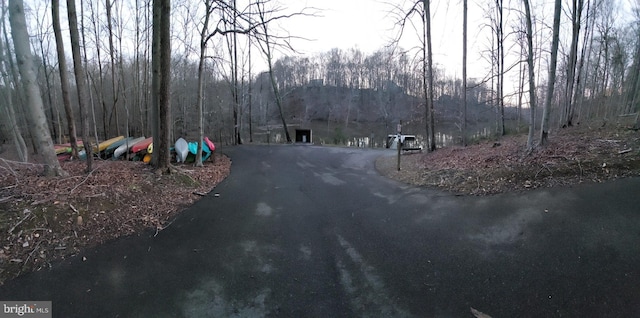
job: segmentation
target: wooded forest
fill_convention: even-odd
[[[15,149],[22,161],[38,160],[50,174],[62,174],[53,145],[71,143],[75,157],[78,138],[95,144],[116,136],[155,138],[152,164],[159,169],[166,169],[170,161],[169,149],[178,138],[200,141],[197,162],[201,162],[204,136],[222,145],[252,142],[291,143],[291,127],[313,127],[317,142],[346,144],[353,137],[372,137],[370,145],[382,145],[383,138],[402,120],[431,152],[443,144],[436,135],[445,132],[454,136],[450,143],[467,144],[479,130],[497,136],[529,130],[529,139],[522,151],[543,145],[555,130],[580,125],[614,125],[622,121],[638,124],[640,105],[640,13],[638,4],[615,0],[556,0],[553,5],[523,1],[483,1],[485,24],[467,26],[467,0],[457,3],[444,1],[414,0],[388,9],[398,19],[388,28],[396,30],[397,40],[374,52],[364,52],[357,48],[329,48],[324,52],[301,56],[291,44],[292,37],[305,37],[294,30],[278,30],[276,22],[294,17],[312,22],[322,11],[312,7],[292,13],[282,2],[271,0],[127,0],[45,1],[1,0],[0,63],[0,147]],[[435,3],[464,12],[464,32],[451,41],[464,42],[462,78],[449,74],[432,54],[431,6]],[[487,46],[481,60],[467,61],[468,31],[485,30]],[[487,73],[467,75],[467,62],[486,65]],[[404,48],[398,44],[402,37],[415,37],[416,47]],[[88,159],[93,157],[92,147],[86,147]]]

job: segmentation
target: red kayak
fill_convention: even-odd
[[[213,142],[211,141],[210,140],[208,137],[204,137],[204,140],[208,147],[211,152],[215,151],[215,146]]]
[[[150,143],[151,144],[153,140],[152,136],[137,143],[131,148],[131,152],[136,153],[147,149]]]

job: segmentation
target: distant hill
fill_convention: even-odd
[[[311,86],[297,87],[290,89],[283,94],[283,104],[285,116],[304,122],[318,121],[339,122],[374,123],[385,122],[392,125],[400,121],[422,121],[425,113],[423,99],[405,94],[400,86],[392,85],[388,90],[359,89],[324,85],[320,86]],[[436,121],[443,123],[459,123],[462,117],[462,102],[460,98],[442,94],[435,102]],[[470,98],[467,109],[467,117],[469,121],[478,122],[488,122],[495,119],[495,110],[485,103]],[[506,111],[510,118],[516,115],[512,111]]]

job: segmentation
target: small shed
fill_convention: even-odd
[[[312,133],[311,129],[296,129],[295,132],[295,142],[298,143],[312,143]]]

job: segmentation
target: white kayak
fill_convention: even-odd
[[[113,159],[117,159],[122,155],[124,154],[136,144],[146,139],[143,135],[142,137],[136,138],[132,140],[130,140],[121,145],[115,150],[113,155]]]
[[[189,148],[188,144],[186,140],[182,138],[179,138],[175,143],[174,148],[176,152],[176,156],[177,162],[185,162],[185,160],[189,152]]]

